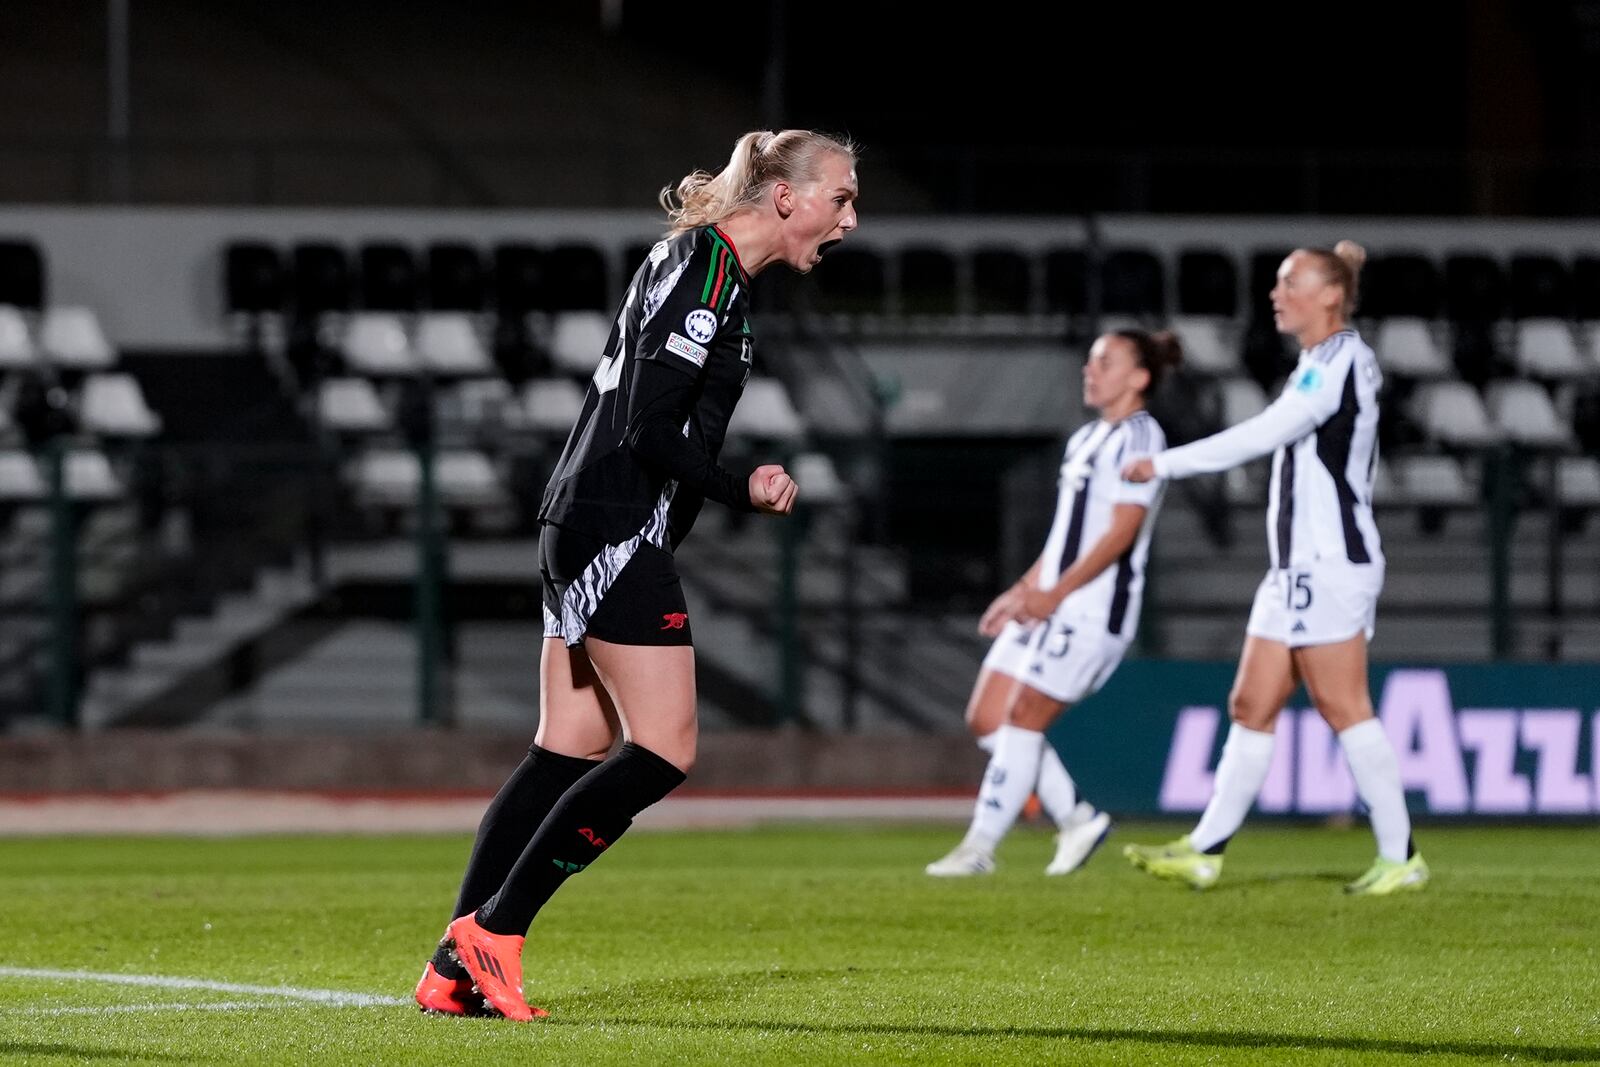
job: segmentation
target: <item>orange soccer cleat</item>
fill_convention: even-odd
[[[454,979],[447,978],[437,972],[431,961],[426,965],[415,991],[415,998],[422,1011],[435,1013],[468,1016],[488,1014],[483,1005],[482,998],[474,992],[470,978]]]
[[[453,956],[468,973],[474,987],[491,1009],[513,1021],[528,1021],[548,1015],[545,1011],[527,1004],[522,993],[521,954],[525,937],[513,935],[496,935],[479,926],[473,913],[453,920],[447,930],[446,938]]]

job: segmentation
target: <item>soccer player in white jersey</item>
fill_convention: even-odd
[[[1103,334],[1093,345],[1083,371],[1084,401],[1100,415],[1070,437],[1062,463],[1056,512],[1043,551],[1027,573],[992,602],[980,621],[980,632],[996,639],[985,659],[967,709],[968,726],[991,755],[967,834],[951,853],[926,867],[927,874],[949,878],[992,873],[995,849],[1034,792],[1058,828],[1056,852],[1045,873],[1064,874],[1079,868],[1109,832],[1110,817],[1076,798],[1076,786],[1044,732],[1058,716],[1102,687],[1118,666],[1136,630],[1149,542],[1161,494],[1161,483],[1135,484],[1120,478],[1124,463],[1162,451],[1164,431],[1145,409],[1145,396],[1182,357],[1173,334],[1127,330]]]
[[[1126,465],[1124,476],[1140,482],[1223,471],[1272,452],[1274,457],[1266,523],[1272,564],[1256,595],[1229,705],[1232,722],[1215,778],[1214,794],[1192,832],[1167,846],[1128,846],[1123,852],[1136,867],[1204,890],[1221,874],[1224,846],[1241,825],[1265,781],[1273,751],[1275,718],[1298,684],[1303,682],[1317,709],[1339,738],[1377,839],[1378,857],[1366,873],[1345,888],[1356,895],[1382,895],[1425,887],[1430,871],[1411,839],[1409,818],[1392,745],[1374,714],[1367,680],[1367,652],[1385,565],[1371,507],[1381,375],[1372,349],[1347,324],[1355,306],[1364,249],[1343,240],[1332,250],[1299,248],[1282,261],[1271,296],[1277,329],[1299,340],[1300,359],[1282,394],[1259,415],[1207,438]]]

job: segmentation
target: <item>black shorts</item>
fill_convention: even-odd
[[[576,646],[589,634],[603,641],[628,645],[672,646],[693,644],[686,606],[672,553],[638,537],[619,545],[609,545],[600,539],[568,528],[547,524],[541,528],[540,553],[546,637],[561,637],[568,647]]]

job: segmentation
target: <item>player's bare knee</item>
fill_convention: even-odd
[[[1231,721],[1245,728],[1262,732],[1270,732],[1281,705],[1264,701],[1258,695],[1235,690],[1229,697],[1229,713]]]

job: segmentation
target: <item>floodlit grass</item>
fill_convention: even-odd
[[[1600,1062],[1600,835],[1591,828],[1430,829],[1418,835],[1436,876],[1428,892],[1388,900],[1346,899],[1339,888],[1372,858],[1366,831],[1252,827],[1232,845],[1223,882],[1205,895],[1155,881],[1124,864],[1120,844],[1173,837],[1176,827],[1121,827],[1083,872],[1045,879],[1051,840],[1036,830],[1014,835],[993,878],[938,882],[920,872],[958,836],[952,830],[807,827],[738,832],[634,833],[591,870],[573,879],[535,924],[526,956],[528,999],[551,1010],[551,1020],[533,1024],[423,1017],[409,1002],[410,989],[443,926],[469,842],[463,837],[0,840],[0,965],[364,993],[407,999],[399,1006],[330,1007],[256,991],[169,988],[0,974],[0,1062],[345,1064],[568,1063],[1347,1063]]]

